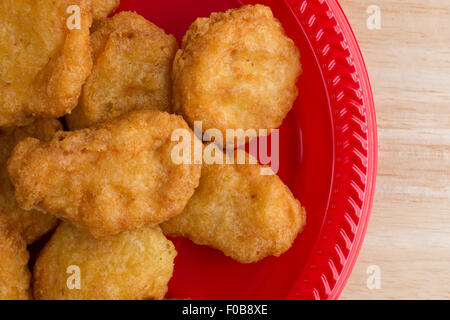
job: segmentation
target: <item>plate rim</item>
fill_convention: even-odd
[[[378,152],[378,144],[375,108],[372,90],[366,66],[358,43],[349,22],[337,0],[283,0],[302,27],[304,27],[299,19],[301,15],[307,22],[306,29],[315,30],[314,34],[304,32],[310,41],[322,42],[332,38],[335,43],[340,42],[337,48],[347,58],[352,61],[347,64],[355,70],[350,74],[357,79],[354,82],[344,78],[340,78],[344,86],[354,86],[356,82],[360,86],[355,89],[356,95],[360,94],[362,110],[365,119],[366,137],[362,143],[366,143],[367,156],[364,158],[367,163],[365,175],[364,190],[359,190],[362,194],[362,202],[355,214],[359,219],[346,255],[341,270],[337,269],[334,260],[325,256],[325,260],[318,264],[311,263],[312,258],[309,259],[305,267],[314,267],[313,275],[303,280],[303,271],[293,286],[286,299],[328,299],[333,300],[338,299],[355,265],[365,237],[374,197],[376,179]],[[336,165],[336,139],[337,129],[332,115],[333,123],[333,162],[332,193],[337,190],[335,185]],[[327,59],[329,63],[324,65],[319,64],[323,78],[327,70],[323,70],[324,67],[328,68],[337,61],[332,57],[328,59],[325,52],[316,52],[316,55],[321,55],[323,59]],[[334,240],[314,244],[314,248],[318,252],[311,252],[312,257],[317,259],[317,253],[321,252],[322,247],[332,244]],[[330,200],[326,211],[325,218],[329,216]],[[345,233],[343,225],[337,225],[341,232]],[[318,235],[323,237],[323,227]],[[328,91],[329,84],[324,81]],[[337,51],[334,46],[332,52]],[[331,26],[325,29],[324,25]],[[315,39],[311,39],[314,35]]]

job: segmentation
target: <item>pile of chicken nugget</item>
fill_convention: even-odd
[[[293,41],[286,36],[281,25],[269,8],[261,5],[241,7],[198,19],[189,27],[180,49],[174,37],[135,12],[122,12],[108,17],[119,6],[119,0],[0,0],[0,299],[164,299],[172,276],[177,253],[173,244],[166,236],[187,238],[199,245],[209,246],[242,263],[253,263],[269,256],[279,256],[288,250],[305,225],[306,213],[287,187],[275,174],[261,174],[262,165],[255,163],[245,151],[238,151],[247,159],[244,164],[197,161],[174,162],[174,148],[180,144],[171,137],[176,129],[186,133],[193,149],[199,140],[201,148],[218,158],[228,159],[227,149],[236,149],[250,137],[228,139],[226,129],[274,129],[279,127],[293,105],[298,93],[296,82],[301,73],[300,54]],[[220,133],[226,139],[203,143],[192,131],[196,121],[201,121],[204,133]],[[45,241],[33,263],[27,248],[37,241]]]

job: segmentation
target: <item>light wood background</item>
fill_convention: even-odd
[[[377,115],[379,142],[379,160],[376,195],[366,238],[357,263],[340,299],[450,299],[450,0],[339,0],[352,26],[361,47],[372,83]],[[368,30],[366,23],[369,14],[365,11],[371,4],[381,7],[381,30]],[[381,268],[381,289],[369,290],[366,284],[368,276],[367,269],[372,264]]]

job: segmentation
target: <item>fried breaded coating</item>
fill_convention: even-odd
[[[14,189],[9,177],[7,166],[7,161],[13,149],[19,142],[28,137],[33,137],[45,141],[50,140],[58,130],[62,130],[61,124],[58,120],[52,119],[44,119],[42,120],[36,120],[33,124],[22,127],[6,128],[0,129],[0,211],[9,216],[10,222],[19,232],[28,244],[32,243],[56,227],[58,220],[55,216],[41,211],[35,210],[26,211],[20,208],[15,200]]]
[[[172,148],[180,143],[171,141],[172,131],[181,129],[189,135],[190,139],[194,140],[194,135],[184,120],[179,116],[153,110],[142,109],[135,111],[94,128],[70,132],[60,132],[49,142],[44,142],[31,138],[26,139],[17,145],[13,151],[8,164],[9,173],[14,186],[16,198],[20,207],[24,209],[39,207],[65,220],[72,222],[75,226],[97,238],[119,233],[124,230],[139,227],[145,224],[158,224],[180,213],[198,185],[202,164],[176,164],[172,159]]]
[[[270,255],[279,256],[290,248],[297,235],[302,231],[306,221],[306,213],[285,184],[275,175],[261,175],[261,166],[257,164],[251,164],[248,160],[243,164],[238,164],[236,159],[233,165],[225,161],[221,164],[203,164],[201,177],[199,186],[185,208],[183,213],[162,224],[163,231],[166,235],[187,237],[197,244],[206,245],[220,250],[226,255],[242,263],[250,263],[258,261]]]
[[[105,18],[111,13],[117,9],[120,4],[120,0],[91,0],[92,4],[93,18],[95,20],[99,20]]]
[[[77,104],[81,91],[82,85],[89,74],[92,64],[89,43],[89,31],[92,21],[92,17],[89,0],[1,0],[0,5],[0,126],[27,125],[36,117],[55,118],[70,112]]]
[[[44,300],[120,300],[163,299],[168,289],[168,283],[173,274],[174,259],[177,253],[171,241],[165,238],[159,227],[152,228],[146,227],[123,232],[117,235],[101,239],[95,239],[81,232],[65,221],[58,228],[39,256],[33,270],[34,280],[33,284],[34,298]]]
[[[7,216],[0,212],[0,300],[26,300],[30,299],[30,280],[31,276],[27,265],[29,256],[24,239],[19,234],[10,224]]]
[[[68,125],[71,130],[83,128],[114,118],[134,109],[145,108],[156,109],[162,111],[170,111],[172,86],[171,77],[172,64],[178,45],[173,35],[168,35],[162,30],[138,14],[130,12],[122,12],[109,19],[106,19],[95,25],[95,30],[91,36],[91,45],[93,49],[94,67],[84,87],[79,106],[67,118]]]
[[[215,128],[221,130],[225,138],[226,129],[265,129],[269,130],[279,127],[293,104],[297,96],[296,80],[301,73],[300,54],[293,41],[286,36],[280,22],[274,18],[270,8],[260,5],[252,6],[248,5],[237,9],[228,10],[224,13],[214,13],[208,18],[198,18],[191,26],[183,39],[182,48],[177,52],[173,67],[174,95],[174,111],[183,115],[189,124],[193,126],[194,121],[203,121],[203,130]],[[227,137],[227,144],[237,143],[233,137]]]

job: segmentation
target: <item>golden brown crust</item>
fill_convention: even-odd
[[[158,224],[180,213],[198,185],[202,165],[176,164],[172,161],[171,154],[172,148],[179,143],[171,141],[172,132],[177,129],[185,129],[193,142],[194,136],[184,120],[179,116],[157,111],[143,109],[128,114],[94,128],[70,132],[60,132],[48,143],[42,142],[36,139],[28,138],[17,145],[12,154],[8,164],[9,173],[14,186],[16,198],[20,207],[27,209],[37,206],[63,219],[68,220],[84,231],[96,237],[102,237],[147,224]]]
[[[56,118],[70,112],[76,105],[81,92],[81,88],[91,69],[92,64],[89,45],[89,29],[92,22],[89,0],[6,0],[0,2],[0,106],[0,126],[8,126],[29,124],[36,117]],[[66,11],[70,5],[77,5],[80,9],[80,29],[69,30],[66,23],[70,16]]]
[[[30,291],[30,280],[31,276],[27,265],[29,257],[25,241],[10,224],[7,216],[0,212],[0,300],[27,300],[31,298]]]
[[[194,121],[203,121],[203,130],[218,128],[225,135],[225,129],[274,129],[281,125],[282,121],[292,107],[297,95],[296,81],[301,72],[300,55],[293,41],[286,36],[279,21],[273,17],[270,8],[259,5],[230,10],[224,13],[214,13],[208,18],[199,18],[193,23],[184,37],[182,47],[176,55],[173,67],[174,95],[174,110],[184,116],[188,123],[192,126]],[[233,139],[226,143],[234,143]]]
[[[120,4],[120,0],[91,0],[92,4],[93,19],[95,20],[99,20],[105,18],[110,14],[116,10]]]
[[[56,299],[72,300],[117,299],[127,300],[148,299],[162,299],[167,291],[167,284],[172,276],[174,259],[176,255],[176,251],[172,243],[164,237],[159,227],[153,228],[146,227],[130,231],[126,231],[116,235],[98,240],[82,233],[65,221],[58,228],[39,256],[33,271],[34,279],[34,298],[43,300]],[[69,266],[76,266],[80,272],[80,290],[67,285],[68,278],[72,275],[76,276],[74,269],[67,274]],[[73,285],[77,283],[68,281]]]
[[[61,124],[58,120],[52,119],[44,119],[42,120],[37,120],[29,126],[0,129],[0,210],[8,216],[12,225],[16,228],[28,244],[32,243],[56,227],[58,220],[56,217],[50,214],[36,210],[25,211],[19,207],[15,199],[14,188],[10,181],[7,166],[7,161],[13,149],[19,142],[28,137],[32,137],[47,141],[51,139],[58,130],[62,130]]]
[[[170,111],[172,86],[171,76],[172,62],[178,47],[176,40],[172,35],[168,35],[162,30],[136,13],[128,12],[122,12],[111,18],[102,20],[96,24],[90,41],[93,52],[94,67],[84,87],[79,106],[67,118],[68,127],[73,130],[82,128],[114,118],[134,109],[147,108],[163,111]]]
[[[199,186],[182,213],[161,225],[163,231],[166,235],[187,237],[197,244],[210,246],[220,250],[226,255],[243,263],[255,262],[270,255],[279,256],[290,248],[297,235],[302,231],[306,221],[306,213],[298,201],[293,196],[291,192],[276,175],[261,175],[261,166],[257,164],[250,164],[245,164],[204,164]]]

